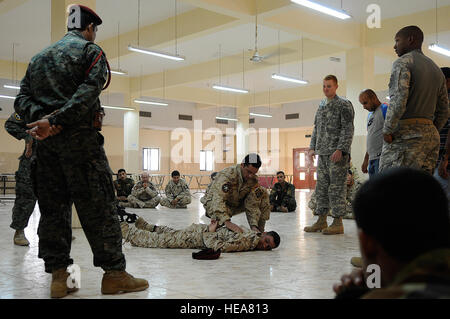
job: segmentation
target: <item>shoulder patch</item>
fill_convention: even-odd
[[[15,120],[20,121],[18,122],[22,121],[21,117],[18,115],[20,114],[14,113],[14,116]]]

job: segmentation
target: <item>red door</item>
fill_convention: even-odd
[[[298,189],[315,189],[316,184],[317,180],[317,166],[318,162],[317,155],[314,159],[314,163],[310,163],[307,158],[307,156],[309,149],[305,148],[300,149],[293,149],[293,164],[294,186]]]

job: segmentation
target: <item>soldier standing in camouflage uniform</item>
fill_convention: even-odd
[[[5,128],[9,134],[19,140],[25,140],[25,151],[19,159],[19,167],[15,175],[15,192],[16,196],[14,206],[12,212],[12,222],[10,227],[16,230],[14,237],[14,244],[21,246],[28,246],[29,242],[25,236],[24,229],[27,227],[29,219],[34,209],[37,200],[34,194],[31,178],[31,163],[36,155],[36,149],[37,143],[27,132],[26,122],[16,113],[13,113],[5,123]]]
[[[213,220],[217,220],[220,227],[224,225],[229,229],[236,232],[243,232],[240,227],[231,222],[231,217],[245,211],[247,219],[252,230],[261,231],[259,228],[265,222],[264,218],[268,218],[267,214],[263,214],[260,210],[255,208],[262,198],[266,196],[266,203],[270,214],[270,206],[269,197],[266,190],[258,185],[257,173],[262,164],[260,157],[256,154],[249,154],[244,159],[242,164],[226,168],[219,172],[205,196],[204,205],[205,211],[205,215]]]
[[[380,165],[380,171],[393,167],[408,167],[422,169],[432,174],[436,166],[439,153],[439,132],[444,126],[448,118],[448,98],[445,77],[437,65],[422,53],[422,46],[424,38],[423,32],[417,26],[409,26],[400,30],[395,37],[395,50],[399,57],[394,63],[389,86],[390,102],[383,130],[384,142]]]
[[[305,232],[321,232],[326,235],[344,234],[344,230],[342,221],[342,217],[345,216],[345,187],[350,160],[350,153],[354,131],[354,110],[351,102],[336,95],[336,91],[338,87],[338,82],[336,76],[330,75],[325,78],[323,88],[326,98],[320,104],[315,119],[315,123],[309,153],[309,159],[312,163],[314,155],[319,155],[318,170],[317,168],[318,179],[316,187],[318,221],[310,227],[304,229]],[[327,215],[330,208],[334,219],[332,225],[328,228],[327,219]]]
[[[275,232],[267,232],[261,233],[247,229],[245,232],[241,233],[234,232],[224,227],[218,229],[218,223],[215,219],[210,225],[202,224],[193,224],[189,227],[183,230],[176,230],[166,226],[158,226],[149,224],[140,217],[136,222],[135,226],[124,223],[121,224],[123,237],[126,242],[130,242],[134,246],[148,248],[203,249],[211,248],[216,251],[220,250],[223,252],[238,252],[258,250],[271,250],[277,248],[280,242],[280,236]]]
[[[158,192],[152,182],[149,181],[149,173],[145,172],[141,174],[141,179],[133,188],[131,193],[128,197],[128,201],[131,207],[138,208],[155,208],[160,202],[160,196],[158,196]]]
[[[363,261],[362,269],[355,270],[352,274],[342,276],[341,282],[333,287],[339,298],[388,299],[450,299],[450,218],[447,197],[437,181],[430,175],[421,170],[406,168],[396,168],[376,175],[363,185],[355,198],[354,207],[355,217],[358,230],[359,245]],[[373,283],[375,272],[366,272],[368,265],[378,265],[379,289],[368,289],[367,282]],[[427,211],[427,217],[423,218],[423,211]]]
[[[127,175],[125,169],[119,169],[117,179],[118,180],[114,181],[114,187],[117,193],[117,199],[121,207],[128,207],[130,206],[128,202],[128,196],[131,195],[132,190],[134,186],[134,180],[130,178],[127,178]]]
[[[297,204],[295,198],[295,186],[285,181],[285,173],[281,171],[277,173],[277,178],[278,182],[273,187],[271,191],[270,196],[271,211],[276,212],[282,212],[286,213],[289,212],[293,212],[297,209]]]
[[[60,298],[78,289],[67,287],[67,267],[74,263],[70,257],[71,243],[71,206],[74,202],[82,226],[93,253],[95,266],[102,267],[104,271],[101,290],[105,294],[146,290],[148,282],[142,279],[136,279],[125,271],[126,265],[125,257],[122,252],[122,236],[116,207],[112,173],[103,147],[104,139],[100,133],[102,116],[99,96],[107,80],[108,66],[106,58],[101,48],[93,43],[96,37],[97,26],[103,22],[95,12],[84,6],[74,5],[69,8],[68,32],[63,39],[45,49],[31,60],[14,105],[16,112],[28,123],[29,133],[38,140],[36,163],[31,169],[41,213],[38,231],[39,239],[39,257],[44,259],[46,272],[52,273],[51,298]]]
[[[189,188],[185,180],[181,179],[179,171],[173,171],[171,175],[172,178],[166,186],[165,191],[166,197],[160,200],[161,205],[170,208],[187,208],[187,205],[191,203],[191,196]]]

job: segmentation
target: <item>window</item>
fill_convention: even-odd
[[[213,151],[200,151],[200,171],[213,171],[214,167],[214,155]]]
[[[158,148],[144,148],[143,151],[143,169],[147,171],[159,171],[160,169],[160,149]]]

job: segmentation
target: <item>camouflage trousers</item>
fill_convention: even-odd
[[[352,202],[347,198],[346,197],[345,210],[345,214],[343,217],[343,218],[348,219],[354,219],[352,204]],[[314,216],[318,216],[319,215],[317,212],[317,202],[315,192],[314,192],[311,197],[309,202],[308,203],[308,207],[311,209]],[[329,215],[331,215],[331,209],[328,214]]]
[[[16,230],[22,230],[26,228],[28,224],[29,219],[33,212],[36,204],[37,199],[34,194],[33,187],[31,179],[31,160],[23,156],[20,159],[18,171],[15,174],[15,179],[16,183],[15,188],[15,192],[16,196],[14,206],[12,210],[12,222],[10,227]]]
[[[54,270],[65,268],[73,263],[70,254],[72,238],[71,218],[72,214],[72,203],[75,204],[78,216],[93,253],[93,260],[94,266],[101,267],[105,270],[124,270],[126,266],[125,258],[122,252],[122,237],[115,199],[112,175],[103,147],[103,136],[94,130],[86,130],[77,132],[63,131],[61,134],[38,143],[36,165],[31,169],[41,214],[38,230],[39,240],[39,258],[44,259],[46,272],[50,273]]]
[[[128,199],[128,207],[137,208],[156,208],[160,202],[161,199],[160,196],[156,196],[149,200],[141,200],[132,195],[129,195],[127,199]]]
[[[165,248],[184,249],[182,248],[191,249],[201,249],[206,248],[203,239],[203,233],[208,231],[208,225],[198,224],[193,224],[189,227],[182,230],[177,230],[164,226],[158,226],[156,231],[152,232],[135,228],[130,229],[130,233],[128,237],[130,242],[134,246],[148,248]]]
[[[380,172],[389,168],[402,167],[406,167],[420,169],[432,174],[436,166],[439,154],[440,138],[439,133],[434,125],[430,124],[410,124],[406,125],[401,125],[400,129],[393,135],[393,140],[392,144],[384,143],[380,164]]]
[[[293,198],[291,198],[289,199],[283,203],[281,202],[283,201],[276,201],[271,203],[274,207],[274,212],[282,212],[281,207],[282,206],[286,207],[288,210],[288,212],[294,212],[297,208],[297,204],[295,199]]]
[[[161,205],[170,208],[185,208],[185,207],[192,202],[191,196],[181,196],[176,206],[173,206],[171,203],[174,199],[166,197],[161,199],[160,202]]]
[[[317,204],[317,214],[321,216],[328,214],[331,208],[331,216],[338,218],[346,215],[346,182],[349,166],[349,155],[344,155],[341,161],[337,163],[333,163],[330,158],[330,155],[321,155],[318,162],[317,175],[318,178],[315,191]]]

